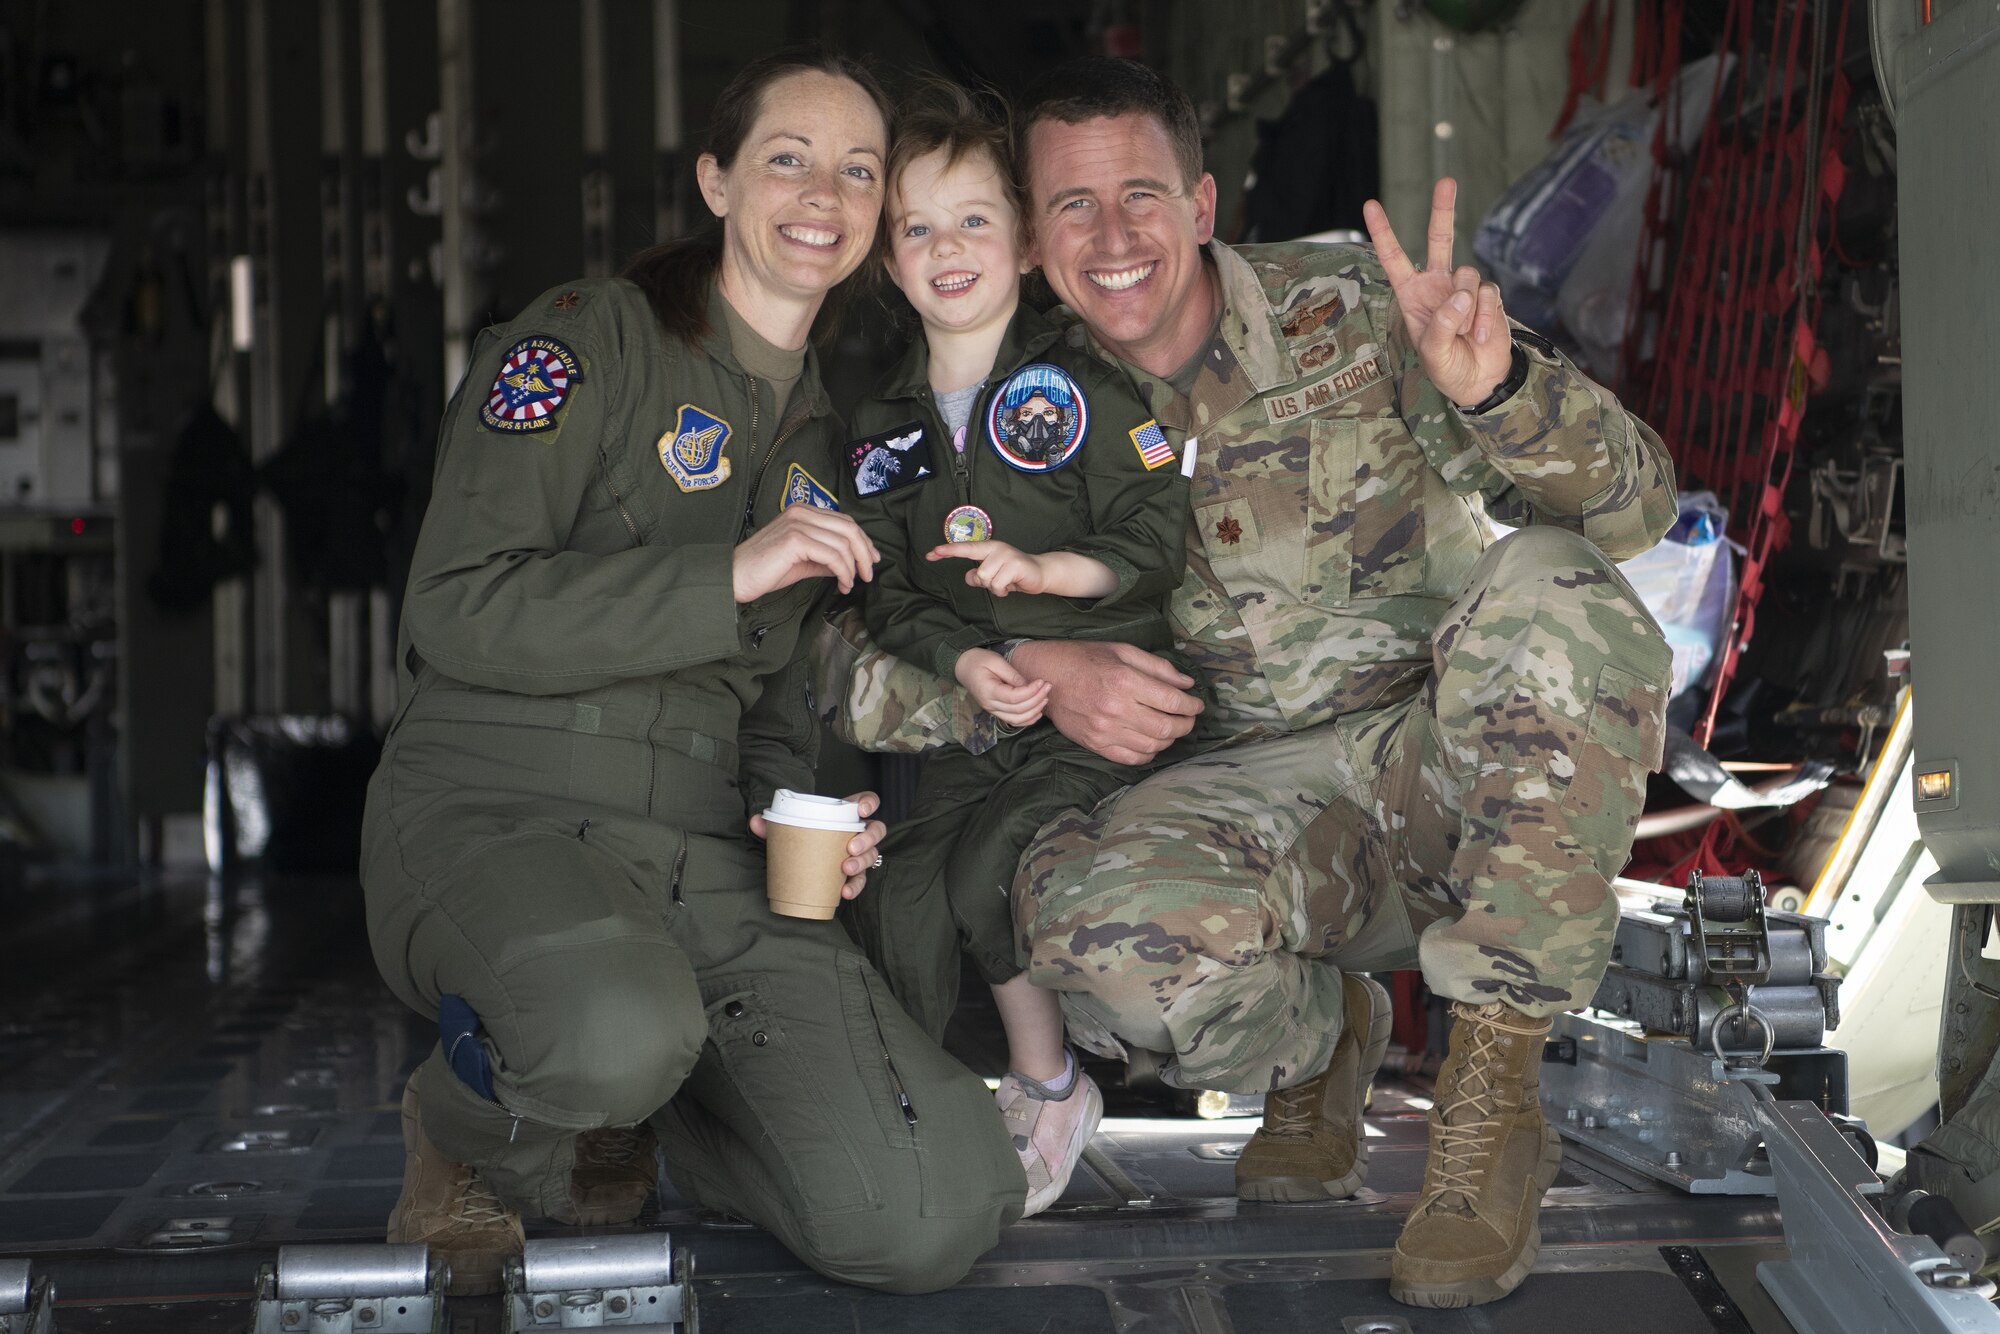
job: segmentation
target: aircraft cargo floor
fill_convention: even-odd
[[[402,1174],[397,1104],[406,1073],[428,1052],[436,1031],[389,996],[376,979],[361,930],[358,890],[351,878],[210,884],[205,880],[33,879],[2,889],[9,982],[0,998],[0,1258],[24,1259],[56,1284],[61,1334],[245,1330],[258,1269],[285,1243],[378,1241]],[[1239,1204],[1230,1164],[1256,1120],[1178,1118],[1116,1094],[1091,1154],[1057,1207],[1012,1229],[957,1288],[924,1297],[883,1296],[829,1282],[804,1269],[763,1232],[659,1197],[644,1219],[691,1251],[703,1334],[767,1331],[1116,1331],[1553,1334],[1568,1330],[1782,1332],[1792,1329],[1756,1284],[1755,1263],[1785,1252],[1771,1199],[1681,1196],[1571,1145],[1541,1218],[1544,1244],[1534,1277],[1504,1302],[1454,1312],[1406,1309],[1387,1295],[1388,1254],[1422,1177],[1426,1131],[1417,1088],[1381,1086],[1370,1119],[1370,1187],[1352,1202],[1289,1206]],[[498,1298],[450,1302],[444,1327],[456,1334],[498,1334]],[[992,1075],[992,1033],[974,1010],[952,1035],[959,1055]],[[530,1223],[530,1237],[573,1233]]]

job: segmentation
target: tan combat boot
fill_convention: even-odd
[[[655,1136],[644,1124],[632,1127],[608,1127],[579,1133],[575,1145],[575,1160],[571,1178],[571,1196],[577,1224],[585,1226],[622,1225],[636,1220],[656,1183]]]
[[[418,1099],[413,1085],[405,1088],[401,1111],[406,1157],[403,1188],[389,1219],[386,1240],[391,1243],[427,1243],[434,1263],[447,1262],[451,1267],[450,1296],[474,1296],[500,1291],[505,1260],[521,1254],[525,1241],[521,1219],[487,1188],[474,1168],[448,1160],[424,1133]]]
[[[1246,1145],[1235,1166],[1237,1193],[1241,1199],[1265,1202],[1296,1202],[1345,1198],[1359,1189],[1366,1179],[1368,1153],[1362,1130],[1362,1114],[1368,1088],[1383,1060],[1392,1024],[1391,1002],[1385,989],[1365,974],[1351,973],[1342,976],[1347,1022],[1326,1070],[1301,1084],[1271,1093],[1266,1099],[1263,1124]]]
[[[1448,1054],[1438,1078],[1429,1117],[1430,1145],[1423,1191],[1404,1228],[1392,1258],[1390,1293],[1397,1301],[1419,1307],[1452,1308],[1494,1301],[1512,1291],[1533,1267],[1541,1244],[1537,1220],[1542,1195],[1558,1174],[1561,1158],[1561,1141],[1543,1117],[1539,1101],[1539,1069],[1551,1020],[1531,1018],[1501,1002],[1478,1007],[1456,1002]]]

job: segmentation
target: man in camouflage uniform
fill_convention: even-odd
[[[1036,244],[1049,282],[1081,319],[1071,338],[1127,369],[1193,474],[1187,577],[1171,608],[1179,643],[1213,692],[1204,712],[1169,666],[1128,647],[1033,641],[1012,654],[1023,674],[1052,682],[1048,719],[1072,737],[1129,763],[1193,728],[1200,754],[1042,829],[1015,886],[1015,915],[1030,976],[1061,994],[1074,1041],[1112,1057],[1136,1046],[1174,1055],[1165,1077],[1186,1087],[1269,1093],[1265,1121],[1238,1164],[1238,1193],[1253,1201],[1340,1197],[1366,1179],[1360,1105],[1387,1043],[1388,997],[1364,972],[1419,965],[1459,1017],[1431,1116],[1430,1170],[1392,1262],[1392,1295],[1417,1306],[1460,1306],[1504,1296],[1533,1268],[1539,1200],[1559,1166],[1560,1144],[1539,1113],[1536,1072],[1552,1014],[1588,1002],[1607,962],[1618,910],[1608,882],[1627,858],[1648,771],[1658,763],[1670,658],[1658,628],[1611,562],[1651,547],[1676,515],[1672,469],[1656,436],[1534,333],[1507,325],[1496,288],[1451,265],[1453,184],[1438,184],[1425,270],[1415,269],[1372,204],[1374,247],[1213,243],[1214,181],[1200,170],[1198,129],[1184,95],[1129,61],[1093,60],[1057,72],[1022,115]],[[847,723],[864,743],[914,745],[976,725],[950,693],[878,659],[861,664]],[[1522,530],[1493,542],[1484,515]]]

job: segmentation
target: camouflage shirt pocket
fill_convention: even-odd
[[[1307,542],[1307,586],[1309,598],[1323,606],[1345,606],[1351,601],[1425,592],[1427,561],[1425,500],[1431,473],[1420,447],[1398,416],[1333,416],[1311,421],[1311,511]]]
[[[1303,544],[1310,540],[1303,488],[1281,479],[1254,479],[1250,484],[1237,486],[1231,496],[1194,506],[1193,519],[1205,562],[1247,620],[1254,604],[1274,608],[1307,595],[1301,580]]]

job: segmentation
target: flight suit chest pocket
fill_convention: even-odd
[[[1309,599],[1323,606],[1345,606],[1350,601],[1424,592],[1427,565],[1425,503],[1433,478],[1421,448],[1399,417],[1389,414],[1321,418],[1310,422],[1310,504],[1308,522],[1306,581]]]

